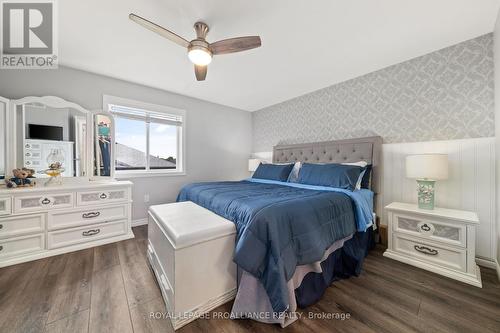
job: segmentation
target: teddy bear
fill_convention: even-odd
[[[11,178],[5,181],[8,188],[14,188],[20,186],[31,186],[32,184],[31,178],[35,178],[34,177],[35,170],[25,168],[19,169],[20,168],[12,170],[12,172],[14,177]]]

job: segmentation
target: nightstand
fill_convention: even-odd
[[[480,270],[475,261],[475,229],[479,222],[477,214],[473,212],[439,208],[432,210],[419,209],[416,204],[394,202],[384,208],[388,211],[388,249],[384,252],[384,256],[466,283],[482,288]]]

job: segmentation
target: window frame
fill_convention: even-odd
[[[138,109],[147,112],[160,113],[181,117],[182,121],[177,130],[177,150],[176,169],[149,169],[150,160],[148,155],[150,147],[150,125],[146,125],[146,170],[119,170],[114,165],[115,178],[130,178],[139,177],[162,176],[181,176],[186,175],[185,151],[186,143],[186,111],[181,109],[124,98],[107,95],[103,95],[103,109],[112,114],[114,118],[120,117],[127,119],[138,119],[138,117],[131,117],[129,118],[125,115],[121,115],[111,112],[110,106],[115,105],[128,108]],[[147,117],[144,117],[144,123],[148,123]],[[116,118],[114,124],[116,125]]]

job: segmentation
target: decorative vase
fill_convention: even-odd
[[[418,179],[417,181],[418,201],[418,205],[420,209],[434,210],[435,188],[435,181],[426,179]]]

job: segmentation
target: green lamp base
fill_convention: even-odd
[[[418,207],[421,209],[434,210],[435,188],[435,180],[420,179],[417,180],[418,202]]]

